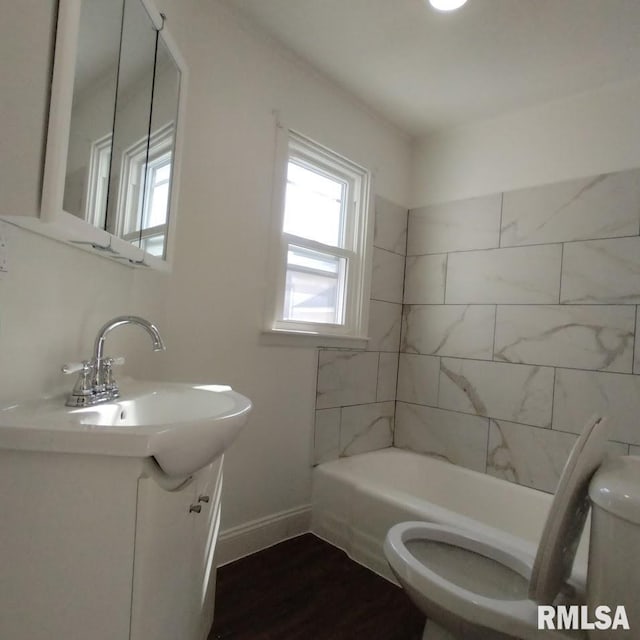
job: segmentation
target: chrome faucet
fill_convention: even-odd
[[[143,318],[136,316],[118,316],[105,324],[98,332],[94,345],[94,352],[91,360],[86,360],[81,363],[71,363],[63,366],[62,371],[66,374],[79,373],[78,379],[71,394],[67,398],[66,405],[76,407],[91,406],[116,399],[120,396],[119,388],[113,376],[113,365],[124,364],[124,358],[104,357],[104,345],[106,337],[114,328],[129,324],[136,324],[145,329],[152,339],[154,351],[165,351],[165,345],[156,326]]]

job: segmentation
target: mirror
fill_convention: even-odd
[[[123,25],[120,49],[120,59],[114,119],[106,219],[106,231],[136,243],[137,239],[132,233],[138,228],[144,194],[144,176],[147,157],[150,122],[152,110],[154,71],[157,33],[140,0],[125,0]]]
[[[85,0],[81,7],[78,37],[78,53],[75,64],[75,75],[63,204],[64,210],[103,228],[108,183],[111,143],[117,86],[122,19],[122,3],[96,0]],[[97,183],[93,196],[99,201],[88,203],[88,187],[91,182]],[[95,154],[97,163],[90,163]],[[91,170],[96,174],[90,178]]]
[[[110,192],[119,194],[119,200],[110,199],[107,214],[107,230],[136,245],[151,255],[164,257],[168,224],[175,136],[175,126],[180,84],[180,73],[160,31],[152,67],[141,65],[132,76],[136,79],[132,98],[125,102],[117,99],[113,146],[114,152],[111,175]],[[152,107],[147,114],[143,107],[148,104]],[[135,46],[139,46],[140,40],[136,37]],[[147,90],[151,99],[146,103]],[[125,38],[123,33],[123,52],[125,48]],[[143,58],[139,56],[135,58],[139,63]],[[131,31],[137,36],[139,31]]]
[[[49,222],[65,221],[69,231],[68,240],[130,261],[157,266],[167,258],[170,233],[175,217],[177,176],[179,167],[177,149],[181,94],[184,89],[184,65],[167,29],[166,20],[147,0],[61,0],[50,116],[50,124],[43,190],[43,219]],[[76,27],[75,48],[68,45],[69,33]],[[82,235],[82,220],[96,231]],[[70,102],[68,121],[60,115]],[[66,151],[66,162],[60,165],[60,151]],[[67,68],[73,55],[73,72]],[[132,254],[127,246],[139,249]]]

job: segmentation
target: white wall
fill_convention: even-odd
[[[166,339],[168,350],[161,376],[172,379],[226,382],[252,399],[255,408],[247,428],[226,456],[223,524],[226,528],[308,503],[317,356],[315,349],[262,345],[260,339],[266,290],[267,239],[269,229],[275,135],[274,109],[288,125],[375,171],[375,190],[393,202],[407,204],[410,150],[408,139],[303,64],[243,23],[217,2],[165,0],[159,4],[190,68],[189,89],[175,264],[163,295],[167,310]],[[160,374],[150,354],[141,373]]]
[[[411,207],[482,195],[591,175],[616,171],[640,166],[640,80],[636,80],[609,86],[596,91],[545,104],[490,120],[444,131],[416,141],[413,152],[411,187]]]

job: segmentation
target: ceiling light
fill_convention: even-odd
[[[455,10],[459,8],[465,4],[467,0],[428,0],[432,7],[440,11],[451,11]]]

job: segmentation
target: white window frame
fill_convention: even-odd
[[[274,173],[272,251],[270,274],[272,285],[267,306],[265,333],[269,336],[286,336],[298,344],[321,346],[366,346],[368,322],[373,226],[370,202],[372,177],[368,170],[302,135],[278,125],[276,140],[276,157]],[[343,248],[336,247],[284,232],[284,214],[287,183],[287,168],[290,159],[348,184]],[[343,298],[344,310],[344,324],[335,324],[285,320],[283,316],[286,282],[288,248],[289,244],[346,259],[347,263],[345,280],[346,292]],[[291,344],[290,339],[285,339],[284,344]]]
[[[91,225],[101,228],[105,227],[106,208],[110,166],[110,160],[113,137],[110,133],[91,143],[89,165],[89,178],[87,182],[87,190],[85,218]]]
[[[173,160],[174,123],[170,122],[152,134],[150,139],[146,136],[125,150],[122,156],[119,192],[118,216],[116,222],[117,235],[130,242],[135,242],[139,237],[143,240],[164,234],[165,238],[163,257],[166,257],[166,239],[168,231],[171,199],[171,193],[169,193],[167,205],[169,208],[166,223],[152,227],[144,227],[130,231],[132,219],[135,223],[139,212],[144,220],[150,200],[146,197],[146,202],[142,202],[143,196],[146,192],[144,182],[147,178],[148,169],[166,156],[171,154],[172,174],[174,169]]]

